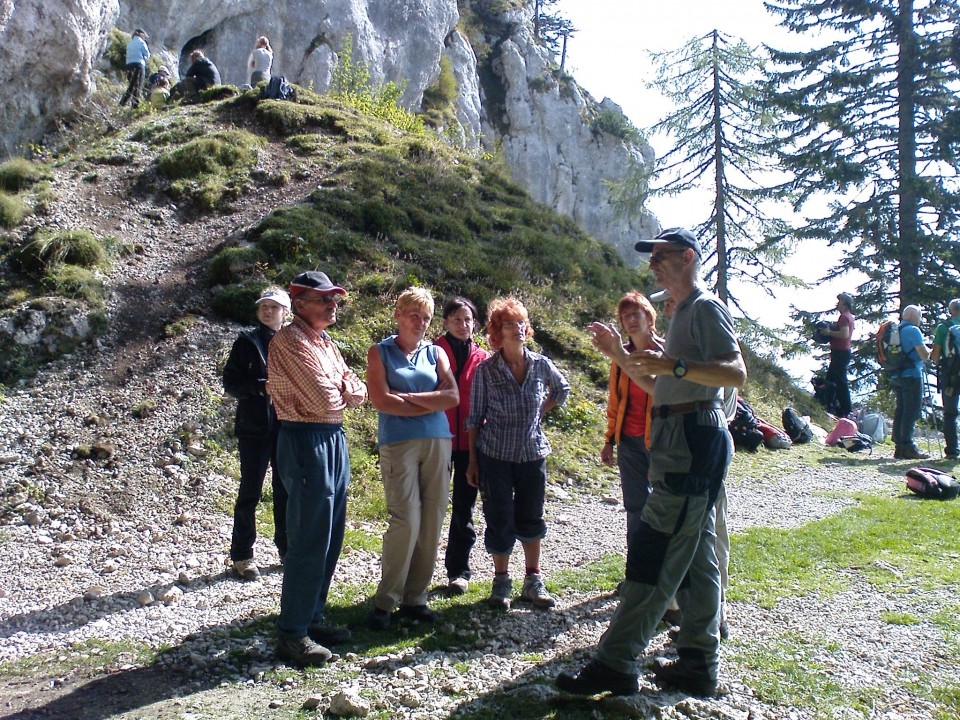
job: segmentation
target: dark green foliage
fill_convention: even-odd
[[[805,52],[774,51],[770,101],[786,114],[776,143],[782,166],[794,177],[777,190],[798,209],[826,195],[838,199],[791,234],[797,239],[816,238],[843,245],[847,251],[841,263],[824,274],[831,279],[855,269],[868,277],[858,290],[858,315],[875,322],[886,313],[912,303],[935,309],[960,293],[960,244],[960,186],[957,181],[959,137],[953,134],[957,84],[960,74],[953,49],[958,8],[955,2],[916,3],[898,0],[868,0],[852,3],[842,0],[780,0],[767,4],[786,28],[801,35],[809,32],[817,47]]]
[[[211,303],[212,310],[218,315],[226,319],[249,325],[254,323],[256,318],[255,303],[266,283],[261,282],[249,281],[242,284],[225,286],[220,288],[214,293]]]
[[[631,143],[640,143],[643,139],[639,130],[633,124],[621,111],[612,108],[601,110],[595,117],[591,126],[597,131],[609,134]]]
[[[249,247],[229,247],[219,252],[211,261],[208,267],[207,281],[210,286],[229,284],[239,278],[260,272],[260,267],[266,260],[267,255],[257,248]]]

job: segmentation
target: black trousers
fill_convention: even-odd
[[[467,484],[466,472],[469,461],[469,451],[452,451],[452,461],[454,470],[452,486],[452,508],[448,540],[445,556],[445,566],[448,578],[453,579],[460,577],[470,580],[469,555],[476,541],[477,535],[473,521],[473,512],[479,490]]]
[[[128,81],[128,87],[120,101],[120,105],[125,105],[129,101],[132,106],[139,105],[141,98],[141,89],[144,81],[145,73],[145,66],[140,63],[133,63],[126,66]]]
[[[232,561],[238,561],[253,558],[256,535],[256,508],[261,499],[263,484],[268,466],[272,466],[273,515],[275,531],[274,541],[281,558],[285,556],[287,549],[286,516],[287,493],[281,481],[276,458],[276,433],[267,437],[238,437],[238,450],[241,474],[240,485],[234,511],[234,522],[230,554]]]
[[[830,354],[830,363],[827,371],[826,378],[834,383],[837,403],[838,404],[837,413],[838,417],[845,417],[849,415],[852,409],[849,384],[847,376],[847,372],[851,358],[851,350],[831,349]]]

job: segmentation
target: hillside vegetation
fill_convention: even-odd
[[[497,295],[515,295],[527,305],[535,328],[534,347],[553,357],[570,381],[573,391],[567,405],[549,414],[547,424],[555,452],[551,459],[551,481],[575,489],[596,488],[614,477],[596,461],[604,420],[607,364],[590,345],[583,327],[593,319],[611,320],[617,300],[627,289],[656,290],[647,271],[627,268],[612,247],[583,234],[572,221],[531,200],[494,156],[458,151],[429,131],[409,132],[338,101],[298,88],[296,102],[261,101],[256,90],[241,93],[221,86],[196,105],[175,106],[156,113],[143,109],[112,117],[121,128],[101,134],[90,132],[47,156],[45,163],[18,164],[19,172],[33,181],[4,185],[7,196],[31,209],[3,237],[6,306],[11,309],[60,292],[95,314],[105,300],[101,285],[123,282],[123,273],[110,260],[137,251],[131,240],[105,236],[94,227],[44,229],[44,205],[36,201],[39,177],[74,174],[95,187],[129,166],[125,192],[154,204],[173,206],[182,222],[196,222],[208,216],[238,214],[266,188],[283,188],[290,201],[226,238],[211,236],[190,280],[206,286],[203,313],[242,323],[252,322],[253,299],[267,283],[287,284],[298,271],[320,268],[350,290],[349,302],[333,332],[348,362],[362,375],[367,347],[393,331],[392,306],[398,292],[415,283],[432,289],[439,303],[446,295],[463,294],[483,308]],[[382,510],[376,463],[376,413],[370,406],[349,415],[356,512],[377,517]],[[768,417],[788,403],[813,411],[808,395],[797,392],[774,363],[754,356],[746,349],[751,375],[745,394]],[[51,280],[72,273],[86,280],[77,287]],[[9,369],[4,381],[16,381],[20,365]],[[221,408],[226,429],[232,405]],[[109,334],[112,329],[102,319],[95,327]],[[43,183],[44,193],[57,192],[57,187]],[[430,332],[440,334],[439,318]]]

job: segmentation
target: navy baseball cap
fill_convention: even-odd
[[[648,253],[652,251],[655,246],[669,244],[680,245],[694,250],[698,257],[702,256],[700,245],[696,237],[688,229],[676,227],[664,230],[657,235],[654,239],[645,241],[640,241],[635,244],[635,251]]]
[[[330,292],[345,295],[347,294],[346,290],[332,283],[329,278],[325,273],[317,271],[306,271],[294,277],[289,287],[289,293],[291,297],[295,297],[302,292],[309,290],[325,293]]]

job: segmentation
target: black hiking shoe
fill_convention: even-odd
[[[616,695],[630,695],[639,692],[639,683],[636,675],[616,671],[595,659],[583,666],[576,675],[562,671],[556,678],[555,685],[559,690],[578,695],[594,695],[606,692]]]
[[[705,697],[715,696],[717,692],[717,682],[706,669],[695,669],[681,658],[672,662],[654,666],[653,672],[658,684],[674,687],[690,695]]]
[[[426,605],[400,605],[397,611],[397,615],[398,619],[431,624],[435,623],[437,619],[437,613],[433,611]]]
[[[298,666],[319,666],[325,664],[332,656],[331,650],[317,643],[308,636],[300,638],[286,634],[280,633],[278,637],[276,652],[277,657]]]

